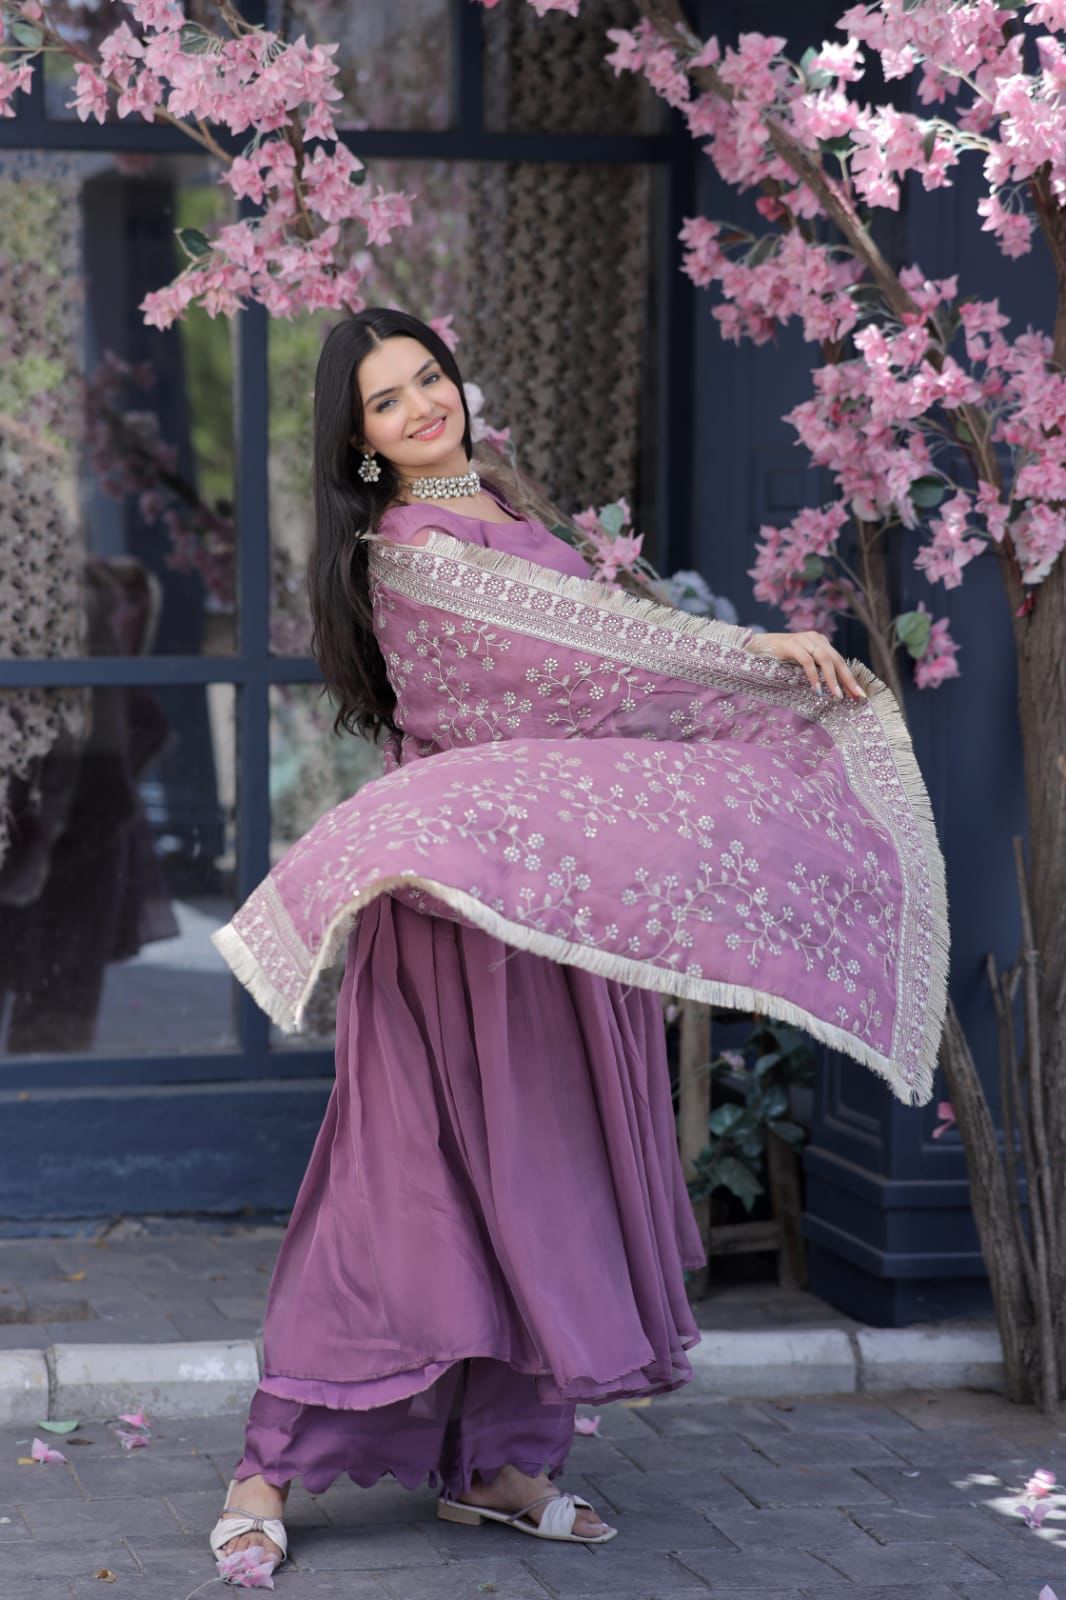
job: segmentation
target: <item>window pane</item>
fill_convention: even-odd
[[[374,182],[415,194],[415,224],[392,245],[367,250],[366,302],[401,307],[425,320],[452,314],[461,376],[484,391],[483,421],[509,428],[518,463],[569,513],[625,495],[638,513],[647,507],[649,437],[644,422],[651,415],[655,312],[648,295],[650,268],[649,236],[660,174],[640,165],[608,165],[398,162],[378,160],[371,165]],[[337,316],[326,314],[270,326],[270,512],[274,558],[273,649],[281,654],[306,652],[309,633],[303,579],[311,535],[312,384],[322,338]],[[632,220],[620,231],[618,216]]]
[[[211,163],[199,158],[0,151],[0,201],[4,246],[0,262],[0,431],[0,561],[9,581],[0,587],[0,656],[46,656],[226,653],[234,649],[234,559],[231,323],[196,310],[166,332],[146,327],[138,303],[181,271],[184,259],[173,233],[178,226],[209,228],[226,217],[226,198]]]
[[[5,747],[5,770],[22,773],[5,785],[4,812],[9,821],[0,837],[0,1049],[9,1059],[35,1053],[160,1054],[213,1050],[234,1044],[232,983],[208,936],[232,913],[232,819],[234,804],[234,695],[230,685],[3,691],[0,697],[0,737]],[[12,727],[33,738],[34,761],[11,760]]]
[[[486,127],[489,131],[570,134],[653,134],[667,131],[669,110],[640,74],[622,72],[617,77],[605,58],[612,46],[605,36],[608,27],[633,28],[641,18],[633,0],[602,0],[582,6],[576,18],[562,12],[549,12],[540,18],[527,0],[506,0],[485,17],[483,24],[483,62]]]
[[[276,862],[288,847],[304,834],[328,808],[355,793],[364,783],[382,773],[381,753],[366,740],[347,734],[336,736],[332,733],[333,709],[315,685],[278,685],[271,690],[270,773],[271,828],[271,859]],[[343,951],[335,968],[324,977],[315,996],[305,1033],[290,1036],[274,1028],[272,1035],[274,1046],[304,1048],[311,1044],[332,1041],[336,998],[343,965]]]
[[[333,103],[333,114],[339,128],[366,129],[439,129],[451,125],[450,84],[452,65],[452,0],[388,0],[387,4],[352,4],[350,0],[308,0],[294,4],[290,37],[306,34],[311,42],[339,43],[339,49],[333,58],[339,69],[334,85],[344,98]]]

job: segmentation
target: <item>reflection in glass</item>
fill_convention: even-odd
[[[294,38],[304,33],[312,43],[338,43],[340,47],[333,59],[340,70],[334,84],[344,97],[332,104],[337,127],[351,129],[439,129],[451,125],[450,84],[452,47],[451,0],[388,0],[388,4],[352,4],[350,0],[293,0],[287,8],[290,18],[286,36]]]
[[[491,132],[615,135],[660,133],[668,128],[669,111],[640,73],[615,73],[606,59],[605,33],[608,28],[633,28],[640,19],[634,0],[601,0],[581,6],[576,18],[560,10],[539,16],[527,0],[506,0],[486,18],[482,27],[485,127]]]
[[[81,714],[80,726],[61,730],[29,779],[8,780],[4,799],[10,827],[0,842],[0,1051],[13,1058],[36,1053],[171,1054],[220,1048],[233,1043],[231,982],[208,937],[232,912],[232,896],[223,888],[233,872],[227,822],[234,812],[234,695],[229,685],[171,687],[103,686],[69,692]]]
[[[167,332],[145,327],[138,305],[148,291],[167,283],[185,264],[173,234],[176,227],[209,228],[229,213],[212,164],[199,158],[4,151],[0,153],[0,215],[4,216],[0,279],[0,444],[4,463],[0,491],[0,655],[209,654],[231,651],[234,644],[234,561],[231,325],[197,310]],[[132,613],[102,600],[100,591],[121,586]]]
[[[270,734],[271,862],[276,862],[288,847],[303,835],[327,809],[357,792],[364,783],[380,775],[383,767],[379,750],[366,739],[344,733],[335,736],[332,730],[334,710],[317,685],[279,685],[272,688]],[[274,1044],[300,1048],[332,1039],[337,989],[343,967],[343,952],[336,967],[324,978],[313,1000],[306,1033],[289,1035],[273,1030]]]

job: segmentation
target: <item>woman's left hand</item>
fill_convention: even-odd
[[[842,698],[845,689],[852,698],[863,699],[869,698],[854,677],[843,658],[824,635],[813,631],[793,633],[755,633],[745,647],[751,653],[771,655],[780,660],[794,660],[802,666],[813,688],[819,693],[825,693],[818,676],[820,672],[829,691],[838,698]]]

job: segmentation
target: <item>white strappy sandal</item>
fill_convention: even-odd
[[[538,1538],[592,1544],[607,1542],[617,1534],[618,1529],[609,1527],[604,1533],[593,1536],[576,1534],[572,1531],[579,1508],[595,1510],[586,1499],[577,1494],[560,1493],[541,1496],[520,1510],[509,1513],[454,1500],[443,1496],[438,1500],[437,1514],[440,1519],[476,1526],[485,1520],[496,1521]],[[528,1513],[542,1504],[547,1507],[538,1523],[528,1519]]]
[[[281,1518],[266,1518],[255,1515],[238,1506],[230,1505],[230,1495],[238,1486],[236,1480],[231,1480],[227,1493],[225,1506],[209,1536],[210,1547],[217,1560],[222,1555],[223,1547],[231,1541],[252,1531],[264,1533],[282,1552],[281,1557],[272,1570],[277,1571],[287,1558],[287,1532]],[[264,1549],[264,1555],[269,1558],[270,1553]]]

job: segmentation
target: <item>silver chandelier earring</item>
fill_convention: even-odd
[[[363,452],[363,460],[358,470],[359,477],[366,482],[375,482],[381,477],[381,467],[373,452]]]

